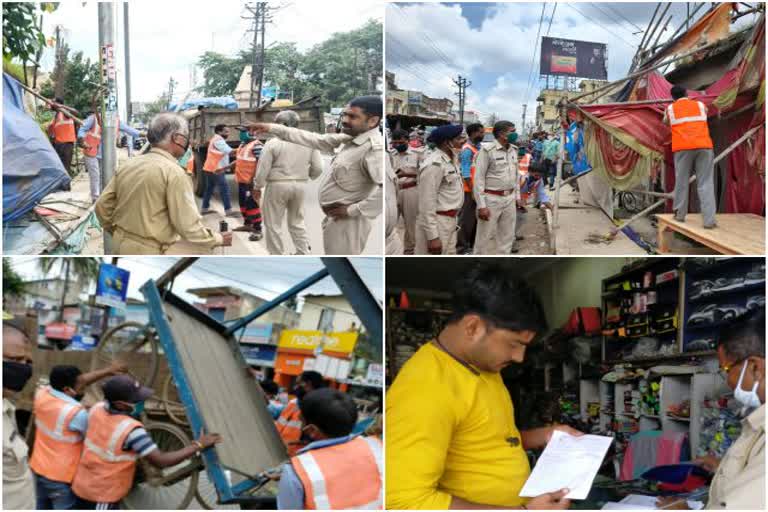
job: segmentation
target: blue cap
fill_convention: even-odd
[[[427,141],[435,144],[439,144],[445,141],[458,137],[463,131],[463,127],[460,125],[443,125],[433,130],[428,137]]]

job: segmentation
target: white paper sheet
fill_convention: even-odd
[[[531,474],[520,492],[521,497],[532,497],[566,488],[570,490],[566,498],[571,499],[585,499],[589,493],[592,483],[613,440],[613,437],[590,435],[585,435],[577,437],[555,430]]]
[[[633,494],[628,495],[619,502],[607,502],[602,508],[602,510],[657,510],[659,509],[656,504],[658,497],[656,496],[652,496]],[[699,510],[703,508],[704,504],[700,501],[687,500],[688,507],[693,510]]]

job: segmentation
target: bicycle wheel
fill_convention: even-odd
[[[108,366],[117,359],[128,365],[128,371],[144,386],[151,387],[154,383],[158,370],[159,359],[158,354],[158,340],[157,333],[151,325],[132,321],[128,321],[118,325],[106,331],[92,355],[91,364],[91,370],[96,370]]]
[[[194,458],[166,468],[156,468],[144,461],[140,461],[140,469],[137,473],[136,483],[129,494],[122,501],[122,505],[127,509],[164,510],[185,509],[189,506],[196,494],[199,480],[199,473],[203,467],[202,462],[198,457]],[[155,442],[161,451],[174,451],[189,445],[191,442],[188,435],[180,428],[172,424],[163,422],[147,422],[144,427]]]
[[[163,384],[161,397],[167,414],[177,424],[187,427],[190,425],[186,415],[186,411],[184,405],[179,401],[177,389],[174,382],[172,374],[169,373]]]

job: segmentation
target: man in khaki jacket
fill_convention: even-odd
[[[274,135],[283,140],[329,153],[342,146],[331,162],[331,170],[320,178],[319,202],[326,216],[323,222],[323,234],[325,255],[361,255],[371,230],[371,220],[381,214],[383,203],[383,139],[379,129],[382,116],[382,101],[380,96],[363,96],[354,99],[347,105],[342,116],[342,134],[319,134],[277,124],[257,123],[252,126],[257,131]]]
[[[148,140],[151,145],[149,152],[129,160],[119,171],[106,187],[96,204],[95,212],[103,227],[113,238],[112,254],[164,254],[173,243],[184,240],[208,251],[219,245],[230,246],[232,242],[232,232],[215,233],[204,225],[196,204],[191,184],[179,160],[189,152],[188,124],[184,118],[175,114],[165,113],[152,118],[148,131]]]
[[[317,179],[322,173],[323,169],[321,156],[318,150],[298,145],[273,137],[267,141],[263,148],[254,182],[254,197],[260,202],[262,188],[266,187],[263,209],[267,248],[270,254],[287,254],[282,239],[282,223],[287,213],[287,226],[297,254],[302,255],[310,254],[310,247],[304,220],[304,197],[308,179]],[[287,110],[279,113],[275,118],[276,123],[293,128],[298,128],[300,117],[295,111]]]
[[[36,502],[34,479],[28,463],[28,448],[23,431],[19,431],[15,414],[16,408],[12,401],[23,389],[32,375],[32,365],[31,344],[24,329],[23,319],[13,317],[3,321],[3,456],[3,508],[7,510],[34,509]]]

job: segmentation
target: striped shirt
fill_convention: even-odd
[[[144,427],[137,427],[127,436],[123,446],[123,450],[130,451],[137,453],[139,457],[144,457],[158,448]],[[115,409],[110,405],[107,409],[110,414],[118,414],[127,415],[124,411],[120,411]]]

